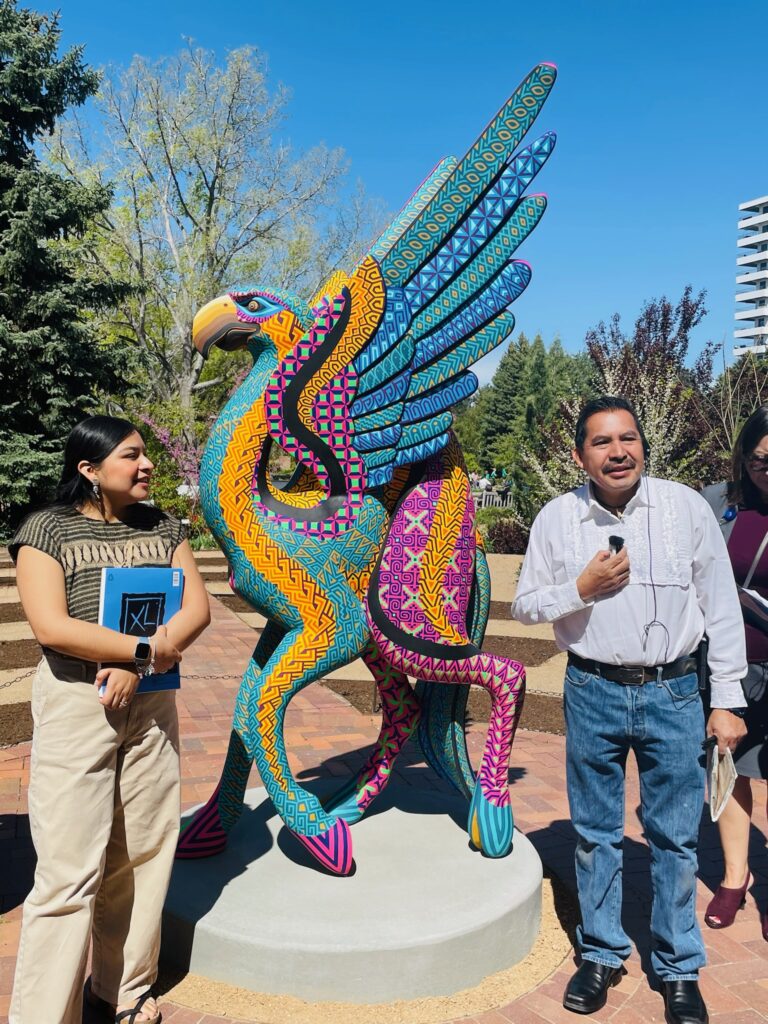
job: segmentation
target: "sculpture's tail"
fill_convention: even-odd
[[[468,756],[465,731],[466,709],[470,688],[469,684],[449,685],[431,682],[417,682],[416,689],[422,712],[418,730],[415,739],[427,763],[442,777],[450,781],[461,794],[471,800],[475,787],[475,775]],[[489,615],[491,585],[487,559],[478,537],[475,570],[475,583],[468,613],[468,632],[473,643],[478,647],[482,645]]]

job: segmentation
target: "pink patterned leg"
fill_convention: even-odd
[[[405,674],[392,667],[373,643],[363,653],[363,659],[371,672],[378,688],[382,706],[382,726],[374,748],[358,775],[333,798],[327,809],[351,824],[361,819],[372,802],[388,784],[394,763],[409,738],[418,726],[420,711],[418,700]]]
[[[522,665],[509,659],[482,653],[455,660],[416,654],[387,639],[376,626],[371,624],[374,639],[391,664],[402,672],[420,679],[451,684],[478,684],[488,690],[493,701],[487,739],[470,808],[468,830],[473,843],[487,855],[496,857],[505,855],[511,848],[514,824],[510,803],[507,774],[512,744],[522,708],[525,684],[525,671]]]

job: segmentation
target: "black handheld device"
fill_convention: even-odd
[[[616,554],[623,548],[624,542],[624,538],[617,535],[611,535],[608,537],[609,547],[613,555]]]

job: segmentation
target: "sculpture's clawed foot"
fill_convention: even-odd
[[[344,876],[350,874],[353,865],[351,833],[346,821],[340,818],[332,826],[315,835],[309,836],[294,831],[293,835],[301,842],[321,865],[332,873]]]
[[[219,789],[218,787],[204,807],[200,808],[182,827],[175,855],[177,859],[196,859],[210,856],[220,853],[226,847],[227,835],[220,820],[218,803]]]
[[[476,782],[469,813],[468,830],[473,845],[489,857],[503,857],[511,850],[513,838],[514,821],[508,793],[492,794],[489,799],[482,791],[480,780]]]

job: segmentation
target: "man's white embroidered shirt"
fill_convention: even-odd
[[[740,682],[747,670],[743,620],[728,553],[718,525],[709,505],[698,493],[681,484],[646,476],[620,518],[595,501],[588,484],[548,502],[534,520],[512,610],[513,618],[527,624],[552,621],[557,645],[582,657],[615,665],[659,665],[694,652],[706,631],[709,638],[709,664],[711,676],[711,703],[713,707],[740,707],[746,704]],[[596,552],[609,549],[609,535],[622,536],[630,561],[630,581],[619,591],[585,602],[578,595],[576,580]]]

